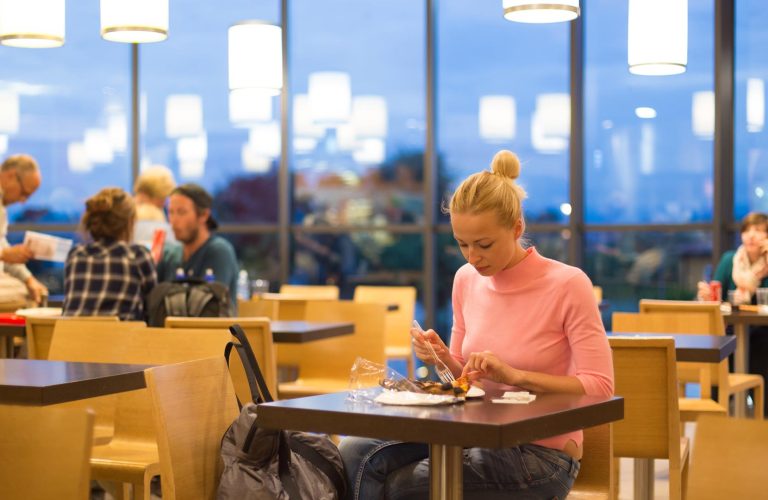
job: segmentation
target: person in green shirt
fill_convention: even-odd
[[[169,221],[175,237],[179,244],[166,245],[162,258],[157,267],[159,281],[172,281],[177,278],[177,270],[181,269],[185,277],[205,279],[207,270],[211,269],[215,281],[223,284],[229,288],[233,312],[237,306],[236,287],[239,268],[233,246],[226,240],[211,233],[219,226],[211,214],[213,198],[205,189],[193,182],[176,187],[171,193],[169,201]]]
[[[712,280],[721,282],[722,287],[722,301],[728,301],[728,290],[736,290],[736,303],[747,303],[751,302],[758,287],[768,287],[768,215],[761,213],[753,212],[744,217],[741,224],[741,236],[742,244],[735,250],[726,252],[721,258]],[[698,291],[697,296],[699,300],[711,300],[711,289],[708,283],[703,281],[698,283]]]

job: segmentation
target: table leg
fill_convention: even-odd
[[[430,500],[462,500],[463,496],[463,487],[462,448],[457,446],[430,444]]]
[[[748,373],[749,347],[749,329],[747,324],[743,323],[736,323],[733,330],[736,337],[737,345],[734,355],[734,367],[736,373]],[[744,416],[746,405],[746,393],[743,391],[734,394],[735,416]]]
[[[634,500],[650,500],[653,498],[654,486],[654,459],[642,459],[634,458]]]

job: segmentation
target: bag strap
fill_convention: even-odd
[[[250,367],[250,370],[246,369],[246,373],[249,378],[253,376],[260,390],[261,399],[265,402],[271,402],[274,400],[268,388],[247,337],[239,324],[233,324],[229,329],[231,333],[240,343],[244,351],[245,359],[242,359],[241,351],[238,348],[238,354],[240,354],[244,366]],[[254,402],[262,402],[255,399]]]
[[[186,291],[182,289],[173,292],[165,296],[164,300],[165,304],[166,314],[168,316],[178,316],[187,317],[186,296]]]
[[[338,498],[345,498],[346,494],[346,481],[336,468],[332,465],[330,461],[324,457],[316,450],[312,447],[296,439],[289,439],[289,442],[291,450],[305,458],[328,477],[338,493]]]
[[[288,495],[290,500],[303,500],[297,484],[290,468],[291,460],[290,453],[291,449],[289,446],[287,437],[285,431],[280,431],[278,439],[278,473],[282,484]]]
[[[229,341],[225,347],[224,355],[228,369],[230,365],[231,350],[234,348],[241,360],[241,362],[246,373],[246,377],[250,390],[252,401],[258,404],[263,402],[256,382],[256,378],[253,373],[244,351],[243,346],[237,343]],[[236,396],[239,409],[242,410],[244,403]]]
[[[193,286],[189,288],[188,297],[188,315],[194,317],[199,317],[205,306],[214,298],[214,294],[211,291],[199,286]]]

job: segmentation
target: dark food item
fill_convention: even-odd
[[[403,379],[397,381],[390,379],[382,379],[379,384],[386,389],[392,390],[407,391],[412,389],[410,383],[427,393],[441,395],[452,395],[458,397],[464,397],[469,389],[470,385],[466,377],[462,377],[452,382],[444,383],[432,381],[426,381]]]

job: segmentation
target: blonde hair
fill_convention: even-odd
[[[465,213],[475,214],[492,211],[496,213],[500,224],[504,227],[513,228],[522,217],[522,202],[527,196],[525,190],[514,181],[520,176],[520,161],[515,154],[507,150],[501,150],[494,157],[491,163],[490,171],[484,171],[473,174],[466,179],[456,188],[447,207],[443,205],[443,212],[448,214]]]
[[[17,170],[15,171],[21,176],[40,170],[38,164],[32,156],[25,154],[18,154],[7,157],[0,167],[0,171]]]
[[[132,197],[121,188],[112,187],[102,189],[95,195],[89,198],[85,203],[86,209],[81,222],[84,229],[88,231],[95,240],[106,239],[129,240],[132,233],[136,215],[135,203]]]
[[[134,186],[134,194],[142,193],[154,201],[164,201],[170,194],[172,190],[176,187],[176,183],[173,174],[167,167],[160,165],[155,165],[144,170],[137,179]]]

